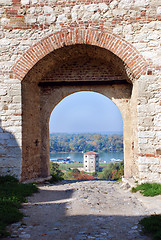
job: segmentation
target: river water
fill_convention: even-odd
[[[83,153],[72,152],[70,153],[50,153],[50,159],[65,158],[70,157],[71,159],[72,160],[76,162],[83,162]],[[124,158],[124,153],[122,152],[108,152],[106,153],[99,153],[99,160],[105,162],[103,161],[110,162],[112,158],[117,159],[123,160]]]

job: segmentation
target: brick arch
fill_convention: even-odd
[[[126,41],[115,35],[106,31],[102,31],[93,29],[85,29],[75,28],[69,31],[66,29],[59,32],[53,33],[38,42],[27,50],[20,58],[13,67],[12,70],[15,78],[22,80],[31,68],[40,60],[48,54],[53,51],[62,47],[77,44],[85,44],[92,45],[107,49],[116,55],[125,62],[132,72],[135,77],[138,78],[142,75],[146,75],[148,64],[143,57],[135,47],[130,44]]]

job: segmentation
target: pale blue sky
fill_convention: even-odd
[[[50,130],[50,133],[56,132],[63,133],[63,132],[68,133],[79,133],[77,132],[83,133],[88,132],[86,133],[101,132],[123,132],[123,126],[122,117],[120,112],[116,105],[109,99],[103,95],[95,92],[84,91],[72,94],[63,99],[54,109],[51,115],[50,120],[49,126]]]

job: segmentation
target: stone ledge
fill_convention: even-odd
[[[45,178],[34,178],[29,180],[23,181],[21,182],[26,183],[34,183],[32,182],[38,183],[42,183],[46,181],[49,181],[52,177],[53,176],[49,176]]]

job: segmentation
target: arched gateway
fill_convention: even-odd
[[[94,91],[102,94],[108,97],[117,105],[121,112],[124,123],[124,137],[125,177],[129,177],[138,176],[138,168],[137,159],[138,149],[137,126],[137,90],[138,84],[137,80],[140,75],[145,75],[147,70],[147,63],[135,48],[123,40],[116,36],[105,31],[101,31],[90,29],[80,29],[76,28],[69,32],[66,30],[51,35],[40,41],[29,49],[18,61],[13,68],[14,77],[21,80],[22,88],[22,158],[21,179],[22,181],[30,179],[49,176],[49,122],[50,114],[56,104],[69,94],[80,91]]]
[[[1,27],[0,36],[0,122],[0,174],[14,174],[23,181],[35,178],[42,178],[49,176],[49,120],[52,109],[65,97],[77,91],[92,91],[100,93],[111,99],[119,107],[124,123],[124,134],[125,178],[133,177],[141,181],[156,181],[161,182],[161,113],[161,86],[160,82],[161,74],[160,34],[161,30],[161,10],[160,3],[156,1],[139,1],[135,0],[103,1],[98,0],[93,3],[86,0],[74,1],[56,1],[24,0],[0,0],[0,6],[2,10],[0,18]]]

